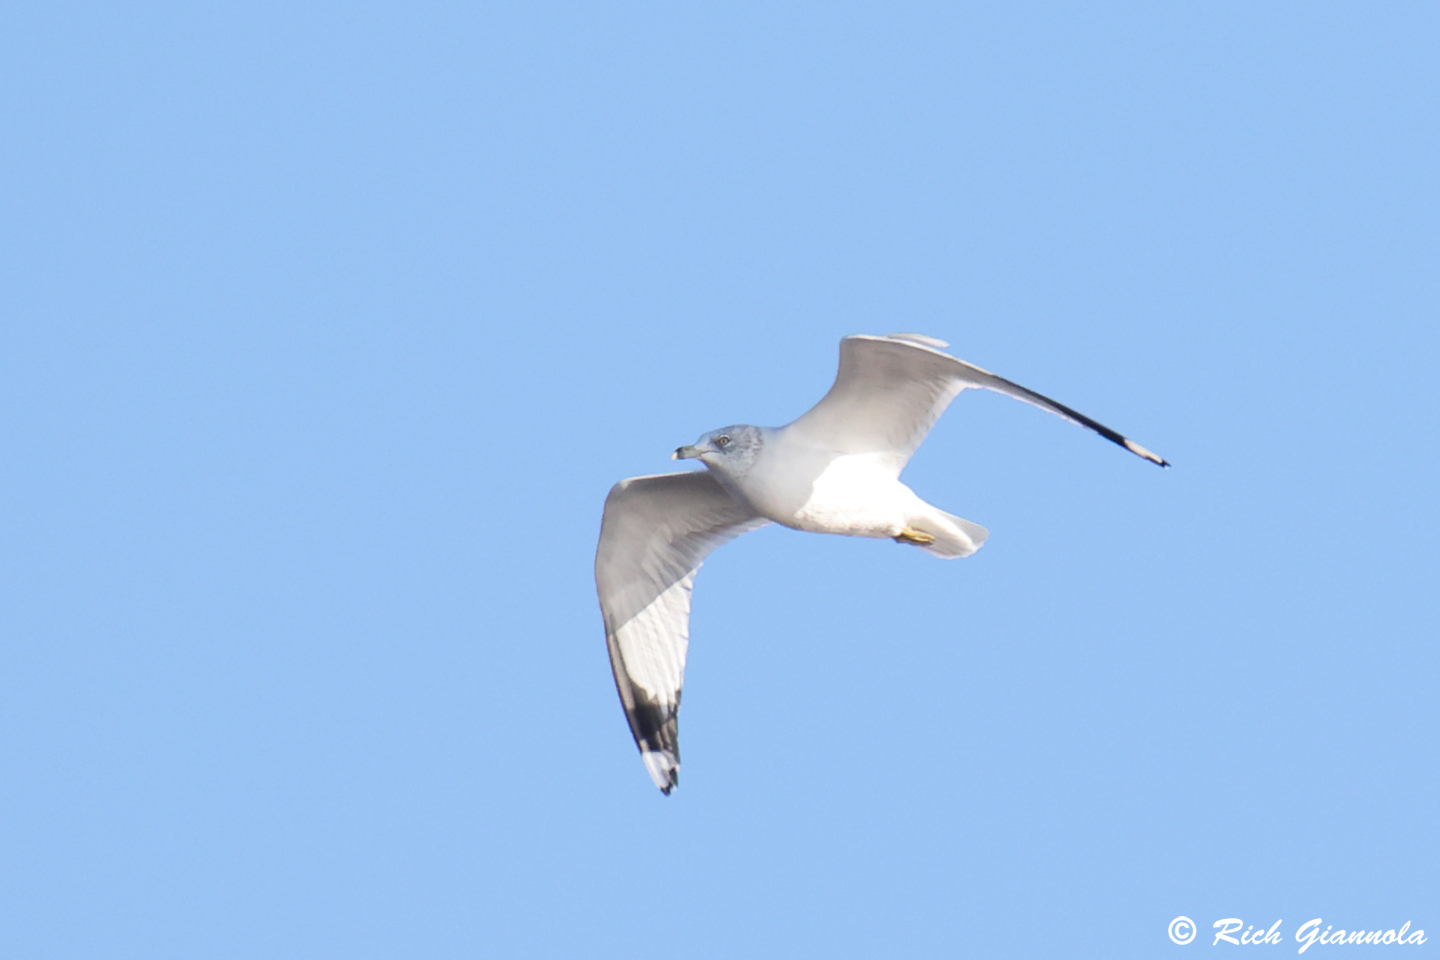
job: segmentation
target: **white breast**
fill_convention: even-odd
[[[875,454],[838,455],[800,443],[787,443],[777,436],[747,475],[736,484],[737,490],[758,513],[780,524],[807,531],[871,537],[893,537],[903,529],[914,495],[894,477],[894,467]]]

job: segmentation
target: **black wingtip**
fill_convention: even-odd
[[[999,377],[990,374],[995,380],[1005,384],[1019,393],[1034,399],[1030,402],[1038,402],[1041,406],[1050,408],[1052,412],[1057,411],[1074,422],[1090,429],[1114,443],[1123,447],[1133,454],[1168,470],[1171,464],[1156,454],[1112,429],[1044,395]]]

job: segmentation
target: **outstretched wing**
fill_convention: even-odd
[[[945,342],[913,334],[894,334],[883,336],[848,336],[841,341],[840,367],[833,387],[819,403],[787,428],[843,453],[878,453],[890,459],[898,474],[946,407],[965,388],[986,388],[1033,405],[1093,431],[1152,463],[1168,468],[1169,462],[1115,431],[1051,399],[940,351]]]
[[[690,598],[694,576],[708,554],[735,536],[768,523],[729,495],[707,471],[692,472],[626,479],[617,484],[607,497],[596,559],[596,580],[615,682],[633,734],[647,768],[657,787],[667,795],[677,782],[679,763],[677,720],[687,651]]]

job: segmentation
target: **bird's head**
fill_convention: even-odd
[[[695,445],[678,447],[671,459],[698,459],[709,468],[733,477],[744,476],[759,454],[764,442],[764,431],[758,427],[747,425],[733,425],[703,434]]]

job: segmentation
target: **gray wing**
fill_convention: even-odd
[[[695,574],[709,553],[734,537],[768,523],[729,495],[707,471],[692,472],[626,479],[617,484],[607,497],[596,559],[596,580],[615,682],[633,734],[647,768],[657,787],[667,795],[677,782],[679,763],[677,719],[687,654],[691,591]]]
[[[1169,467],[1169,462],[1115,431],[1051,399],[940,351],[945,342],[913,334],[894,334],[883,336],[848,336],[841,341],[840,367],[835,383],[822,401],[787,428],[843,453],[880,453],[891,461],[898,474],[946,407],[965,388],[984,388],[1021,400],[1089,429],[1158,466]]]

